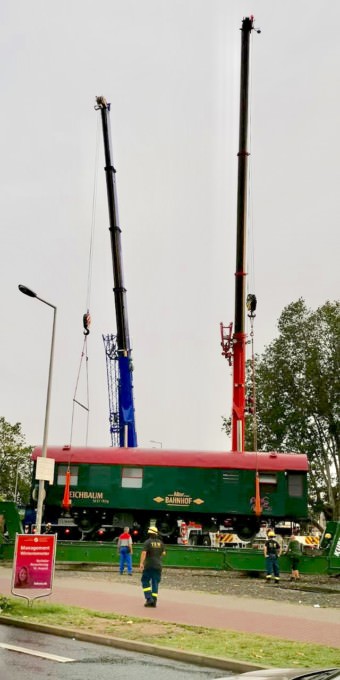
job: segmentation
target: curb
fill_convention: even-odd
[[[242,673],[249,671],[263,670],[269,666],[258,665],[226,658],[207,656],[197,653],[168,648],[132,640],[93,634],[74,629],[67,629],[55,626],[41,624],[0,616],[0,624],[12,626],[52,635],[88,642],[105,646],[113,647],[130,651],[153,655],[202,666],[210,667]]]

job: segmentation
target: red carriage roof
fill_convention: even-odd
[[[137,466],[183,467],[194,468],[243,469],[257,469],[261,471],[308,471],[307,455],[298,453],[256,452],[217,452],[131,448],[108,448],[58,447],[50,446],[47,451],[47,458],[53,458],[57,463],[74,464],[99,464]],[[34,461],[42,452],[41,447],[36,447],[31,455]]]

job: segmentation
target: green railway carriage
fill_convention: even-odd
[[[307,457],[303,454],[236,452],[211,452],[151,450],[131,448],[97,448],[53,447],[48,449],[47,456],[55,460],[54,485],[46,484],[44,519],[59,527],[76,527],[79,537],[93,539],[118,534],[125,525],[132,528],[137,539],[142,538],[150,522],[154,522],[165,539],[173,542],[177,539],[179,523],[193,521],[202,525],[204,531],[214,531],[222,525],[232,526],[242,539],[250,537],[258,530],[261,519],[276,522],[288,518],[295,521],[307,520]],[[261,516],[255,516],[255,477],[258,472],[260,486]],[[70,470],[69,505],[67,509],[62,507],[65,489],[67,470]],[[41,449],[34,449],[33,460],[41,455]]]

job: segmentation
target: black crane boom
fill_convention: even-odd
[[[110,105],[102,95],[96,98],[96,107],[101,113],[105,158],[105,167],[108,203],[110,236],[113,267],[115,306],[117,333],[116,351],[119,369],[118,391],[119,413],[119,438],[121,447],[126,446],[133,447],[137,446],[137,439],[135,425],[132,374],[132,361],[128,322],[126,291],[124,284],[121,245],[121,230],[119,225],[118,206],[115,175],[116,171],[113,164],[110,125],[109,119]]]

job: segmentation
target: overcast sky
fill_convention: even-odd
[[[219,323],[234,320],[234,292],[241,18],[253,14],[262,35],[252,34],[251,157],[248,287],[258,298],[254,348],[260,353],[277,334],[277,322],[283,307],[302,296],[312,309],[339,296],[339,234],[340,4],[337,0],[233,1],[219,0],[2,0],[0,7],[1,108],[0,112],[1,250],[0,282],[1,292],[0,415],[12,423],[20,422],[28,445],[42,443],[53,312],[50,308],[17,292],[21,282],[58,307],[49,444],[62,444],[70,442],[72,403],[83,342],[82,315],[86,311],[89,256],[99,115],[94,109],[95,95],[103,95],[112,103],[111,120],[130,331],[133,347],[136,421],[139,446],[155,446],[149,440],[161,441],[164,448],[225,450],[231,445],[221,430],[221,416],[231,414],[231,370],[220,352]],[[116,331],[102,138],[99,127],[99,153],[90,308],[92,323],[89,339],[90,413],[89,444],[109,447],[108,396],[102,335]],[[85,443],[86,427],[84,413],[77,409],[72,444]],[[77,398],[85,401],[85,371],[83,367]]]

